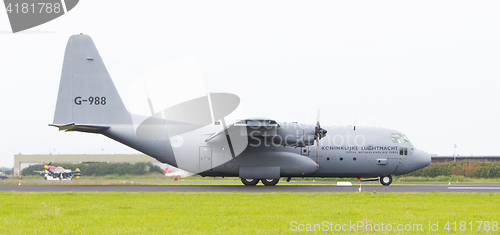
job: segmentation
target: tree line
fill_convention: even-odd
[[[156,172],[163,173],[163,170],[158,166],[154,165],[151,163],[138,162],[140,163],[129,164],[131,163],[80,163],[76,164],[58,163],[53,164],[53,166],[63,167],[64,169],[68,169],[74,171],[78,168],[83,176],[100,176],[116,174],[119,175],[123,175],[127,174],[132,175],[141,175]],[[32,175],[38,175],[34,171],[44,171],[44,165],[40,164],[38,165],[32,165],[23,169],[21,175],[25,176]]]
[[[462,176],[470,178],[500,178],[500,162],[489,162],[467,161],[457,161],[459,162],[436,163],[431,163],[429,166],[405,175],[406,176],[436,177],[439,176]]]

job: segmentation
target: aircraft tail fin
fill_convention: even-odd
[[[72,125],[80,125],[92,130],[102,128],[110,124],[129,124],[130,120],[130,114],[123,103],[99,54],[90,36],[81,34],[71,36],[68,41],[65,53],[54,119],[52,125],[58,127]],[[86,131],[84,127],[77,131]]]

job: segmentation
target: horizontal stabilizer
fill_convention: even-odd
[[[107,126],[91,125],[81,124],[70,123],[66,124],[59,125],[55,124],[49,124],[49,126],[59,127],[59,131],[76,131],[87,132],[91,132],[95,133],[96,132],[100,132],[108,129],[111,127]]]

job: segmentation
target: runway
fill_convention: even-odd
[[[237,192],[256,193],[279,192],[309,193],[316,192],[327,193],[350,192],[359,192],[359,183],[356,183],[351,186],[343,186],[327,185],[323,182],[318,184],[312,185],[309,183],[294,183],[294,185],[289,185],[292,183],[281,183],[273,187],[268,187],[261,185],[251,187],[240,185],[188,185],[184,184],[160,185],[0,185],[0,191],[7,192],[13,191],[20,192],[20,191],[27,192]],[[363,183],[361,187],[363,192],[404,192],[408,193],[415,192],[422,192],[426,193],[435,192],[496,192],[500,193],[500,183],[455,183],[451,184],[445,183],[395,183],[389,186],[382,186],[377,183]]]

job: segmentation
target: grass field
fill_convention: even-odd
[[[500,178],[470,178],[462,176],[449,176],[427,177],[407,176],[404,175],[400,176],[393,176],[393,182],[445,182],[452,181],[467,182],[500,182]],[[153,174],[135,175],[117,175],[95,176],[82,176],[80,180],[167,180],[165,181],[173,180],[173,178],[168,178],[163,175],[164,174],[154,173]],[[206,181],[216,180],[219,181],[239,181],[239,177],[203,177],[198,175],[194,175],[181,179],[185,180]],[[306,181],[357,181],[357,178],[304,178],[296,177],[291,180],[299,182]],[[44,178],[40,175],[30,175],[28,176],[23,176],[23,179],[31,179],[40,180]],[[19,176],[10,176],[10,180],[17,180]],[[282,180],[286,180],[286,178],[282,178]]]
[[[70,181],[44,181],[42,177],[38,175],[30,176],[24,176],[21,184],[26,185],[122,185],[126,184],[143,185],[158,185],[181,184],[199,185],[200,184],[221,184],[220,181],[234,181],[233,185],[241,185],[239,177],[202,177],[197,175],[184,178],[180,178],[174,182],[174,178],[168,178],[160,174],[148,174],[146,175],[111,175],[95,177],[97,176],[86,176]],[[431,183],[436,182],[454,183],[458,182],[462,183],[467,182],[500,182],[500,179],[484,179],[468,178],[461,176],[420,177],[406,176],[394,176],[393,181],[395,186],[398,182],[427,182]],[[354,178],[293,178],[291,183],[298,182],[312,182],[313,180],[316,182],[330,182],[333,186],[338,181],[349,181],[355,183],[359,182],[359,180]],[[15,185],[20,183],[18,177],[13,176],[6,180],[0,180],[0,185]],[[202,181],[207,183],[193,183],[193,181]],[[286,181],[286,178],[282,178],[281,182]],[[217,182],[210,182],[212,181],[219,181]]]
[[[454,221],[457,225],[456,231],[461,231],[460,222],[465,221],[465,233],[498,234],[498,222],[500,222],[500,194],[496,193],[236,193],[126,193],[122,192],[94,193],[90,192],[54,193],[0,192],[0,234],[184,234],[281,234],[298,233],[299,229],[307,230],[307,224],[319,234],[344,234],[348,233],[369,234],[377,233],[398,234],[416,233],[421,234],[454,234]],[[360,227],[358,231],[353,231],[348,224],[369,223],[373,227]],[[429,231],[429,221],[433,224],[438,223],[437,231]],[[375,228],[388,230],[388,223],[392,227],[391,231],[376,232]],[[422,231],[408,232],[404,228],[419,229],[419,224]],[[445,230],[446,222],[451,222],[450,231]],[[338,229],[351,230],[351,232],[336,231],[336,224]],[[481,224],[475,221],[489,221]],[[404,231],[397,231],[398,226]]]

